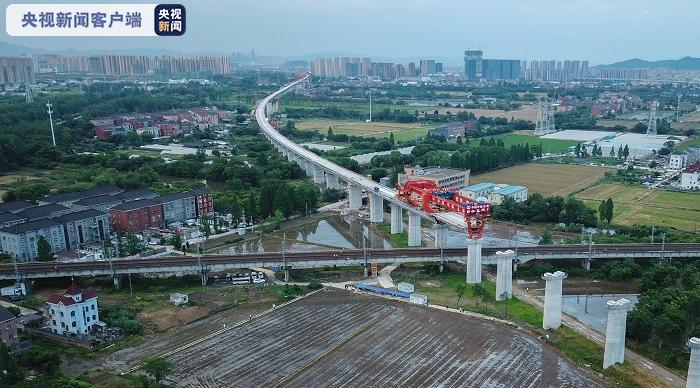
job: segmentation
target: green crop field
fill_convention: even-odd
[[[318,130],[321,134],[326,134],[330,126],[333,130],[334,134],[344,134],[357,136],[374,137],[380,138],[389,137],[392,132],[396,141],[402,141],[413,140],[419,137],[425,137],[429,128],[436,126],[434,125],[423,125],[419,123],[374,122],[369,123],[361,121],[326,119],[310,119],[295,121],[295,125],[298,129],[305,130]]]
[[[700,194],[692,193],[663,191],[655,189],[648,189],[644,187],[605,183],[597,185],[577,194],[578,198],[583,200],[595,210],[601,201],[610,198],[614,201],[614,209],[613,222],[626,225],[639,224],[666,226],[688,231],[697,231],[700,227]]]

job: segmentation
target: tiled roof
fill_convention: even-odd
[[[74,203],[77,205],[84,206],[88,206],[99,205],[109,203],[118,203],[122,201],[116,196],[108,195],[101,195],[97,196],[88,198],[84,198]]]
[[[496,191],[495,193],[502,195],[507,195],[516,193],[526,189],[526,187],[522,186],[507,186]]]
[[[33,221],[22,223],[2,229],[1,232],[4,233],[19,235],[29,232],[43,229],[55,226],[59,226],[63,224],[56,219],[46,218]]]
[[[76,201],[81,199],[93,197],[101,195],[111,194],[111,195],[123,192],[123,190],[118,187],[111,185],[107,186],[102,186],[98,187],[88,190],[76,192],[71,192],[61,193],[45,196],[41,201],[54,203]]]
[[[154,199],[154,201],[155,201],[162,204],[177,200],[178,200],[195,197],[193,196],[195,195],[190,192],[186,192],[182,193],[174,193],[160,196]]]
[[[4,203],[0,203],[0,213],[7,212],[14,212],[30,207],[35,206],[35,204],[30,203],[30,202],[18,200],[19,201],[13,201]]]
[[[700,161],[698,161],[686,167],[682,170],[682,173],[695,173],[700,172]]]
[[[62,223],[76,221],[96,217],[103,216],[107,215],[107,213],[100,211],[92,209],[85,210],[66,214],[57,219]]]
[[[48,205],[35,206],[25,209],[17,213],[19,216],[32,219],[46,217],[54,213],[70,210],[66,207],[58,204],[53,203]]]
[[[156,206],[160,204],[150,199],[144,199],[125,203],[115,206],[110,210],[123,211],[128,211],[143,208]]]
[[[88,300],[97,296],[95,292],[81,290],[75,283],[72,283],[64,294],[59,294],[51,295],[46,303],[57,304],[62,303],[65,307],[77,303],[82,303],[74,301],[73,296],[80,294],[82,294],[82,301]]]

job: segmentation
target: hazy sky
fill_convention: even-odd
[[[4,5],[1,10],[3,27],[0,40],[19,45],[48,49],[85,49],[167,48],[185,52],[215,51],[225,53],[255,49],[257,55],[299,56],[327,52],[340,52],[393,59],[428,57],[450,58],[457,64],[465,48],[482,48],[487,58],[536,59],[589,59],[592,64],[607,63],[637,57],[645,59],[671,59],[686,56],[700,56],[699,31],[700,1],[696,0],[261,0],[179,0],[187,9],[188,23],[186,36],[178,38],[20,38],[7,36],[4,26]],[[117,3],[122,1],[87,1],[71,0],[56,3]],[[3,3],[38,3],[42,1],[3,1]],[[125,2],[150,3],[146,0]]]

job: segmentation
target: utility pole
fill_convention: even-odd
[[[362,235],[363,247],[364,268],[364,277],[367,278],[368,276],[368,260],[367,256],[366,239],[363,231]]]
[[[288,277],[289,273],[288,273],[286,257],[285,253],[286,245],[286,231],[285,233],[284,231],[283,236],[282,256],[284,269],[285,282],[288,282]]]
[[[47,107],[47,112],[49,116],[51,131],[53,143],[53,146],[56,147],[56,143],[52,118],[53,109],[52,111],[51,107],[52,109],[52,104],[49,102],[48,101],[46,105]]]
[[[665,238],[666,234],[665,232],[661,234],[662,239],[662,243],[661,256],[661,262],[663,262],[665,258]]]
[[[651,238],[651,242],[652,246],[654,244],[655,230],[655,226],[652,226]]]
[[[589,285],[588,274],[586,274],[586,288],[585,309],[585,313],[588,313],[588,309],[589,289]],[[589,264],[592,259],[592,233],[590,233],[589,236],[589,245],[588,256],[588,260]]]

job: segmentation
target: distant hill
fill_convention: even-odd
[[[700,70],[700,58],[687,56],[680,59],[672,60],[667,60],[649,61],[637,58],[627,60],[607,65],[601,65],[600,68],[634,68],[657,69],[686,70]]]

